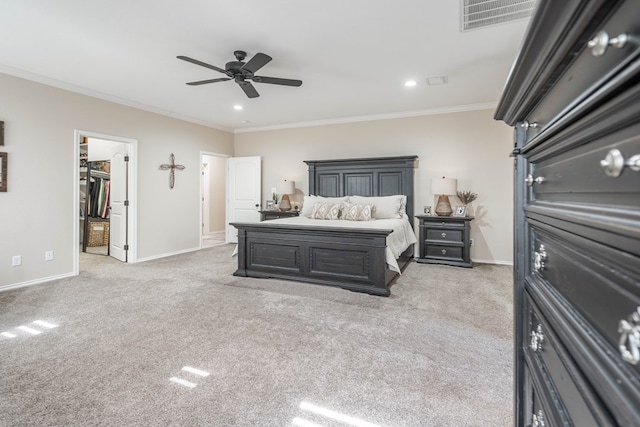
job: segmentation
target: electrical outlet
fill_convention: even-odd
[[[474,240],[472,237],[470,240],[470,246],[473,246],[474,242]]]
[[[21,264],[21,255],[17,255],[12,257],[12,266],[20,266]]]
[[[50,261],[54,260],[54,251],[52,250],[45,252],[45,259],[46,261]]]

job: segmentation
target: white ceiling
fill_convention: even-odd
[[[519,21],[462,33],[460,29],[460,2],[456,0],[232,0],[121,0],[99,1],[75,0],[20,0],[2,2],[0,9],[0,72],[18,76],[226,130],[241,131],[421,114],[434,110],[442,111],[496,105],[529,21]],[[185,55],[222,68],[234,59],[233,50],[246,50],[249,60],[256,52],[264,52],[274,59],[255,74],[303,80],[300,88],[253,83],[261,96],[250,100],[233,81],[188,87],[185,82],[223,77],[221,73],[176,59],[176,55]],[[449,83],[442,86],[427,86],[426,77],[448,75]],[[419,85],[410,89],[403,86],[406,79],[416,79]],[[233,110],[235,103],[244,106],[242,111]]]

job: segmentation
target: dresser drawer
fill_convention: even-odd
[[[525,123],[536,127],[529,127],[527,131],[527,140],[531,140],[584,99],[632,60],[637,57],[640,50],[640,46],[635,39],[640,33],[640,20],[638,20],[638,4],[636,0],[629,0],[624,2],[603,22],[589,33],[588,39],[579,39],[574,52],[569,53],[568,58],[573,57],[572,63],[547,91],[544,97],[527,116]]]
[[[630,370],[634,372],[640,386],[640,353],[637,360],[629,359],[629,355],[625,356],[621,350],[621,345],[632,352],[640,352],[640,348],[632,344],[633,337],[620,329],[624,322],[632,326],[637,325],[637,331],[640,335],[640,319],[636,322],[632,319],[640,306],[640,258],[631,255],[566,232],[532,221],[531,233],[532,253],[531,267],[533,274],[539,275],[565,298],[602,337],[609,345],[614,358],[627,365]]]
[[[530,176],[527,181],[530,187],[529,200],[598,204],[609,207],[640,208],[640,105],[636,101],[640,96],[640,83],[601,107],[553,138],[538,149],[528,153]],[[640,77],[640,62],[637,69]]]
[[[532,372],[527,367],[525,370],[523,383],[527,384],[525,401],[528,402],[528,406],[525,410],[524,419],[525,426],[530,427],[561,426],[567,424],[567,420],[562,415],[561,409],[556,406],[557,399],[554,391],[548,389],[547,385],[548,381],[544,381],[545,377],[544,373]]]
[[[526,293],[525,304],[527,327],[525,332],[528,342],[525,350],[527,363],[533,371],[538,372],[549,379],[550,386],[553,390],[548,393],[557,396],[557,411],[560,416],[565,416],[577,426],[592,426],[611,425],[615,424],[610,417],[606,408],[602,403],[595,392],[555,333],[554,328],[562,328],[562,325],[553,325],[540,311],[530,296]]]
[[[582,146],[535,165],[535,178],[541,177],[544,181],[534,187],[533,195],[536,200],[545,200],[599,203],[603,205],[640,208],[640,123],[587,145]],[[638,172],[627,166],[621,168],[619,175],[607,175],[607,169],[600,162],[616,162],[619,157],[622,162],[627,161],[634,157],[638,160]]]
[[[463,231],[458,229],[435,229],[426,229],[426,239],[429,241],[463,242]]]

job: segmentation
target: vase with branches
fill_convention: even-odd
[[[457,194],[458,199],[465,205],[467,205],[477,199],[477,194],[470,191],[466,191],[462,190],[464,191],[458,191]]]

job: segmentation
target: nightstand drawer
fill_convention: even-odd
[[[260,211],[261,217],[261,221],[274,220],[274,219],[287,218],[295,217],[299,216],[299,211],[292,211],[264,210]]]
[[[426,229],[426,240],[431,241],[461,242],[463,241],[463,230],[439,229]]]
[[[450,246],[430,245],[426,245],[426,255],[427,257],[458,261],[463,261],[463,247]]]

